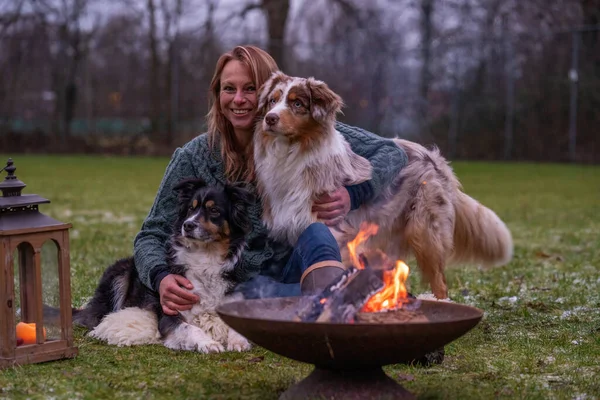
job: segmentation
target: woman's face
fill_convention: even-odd
[[[246,142],[251,138],[254,127],[256,112],[257,114],[257,89],[252,80],[249,69],[243,64],[236,60],[231,60],[224,66],[221,76],[221,91],[219,97],[219,101],[221,109],[226,119],[230,121],[233,126],[236,137],[240,142]]]

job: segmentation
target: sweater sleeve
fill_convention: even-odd
[[[167,253],[166,246],[177,215],[177,195],[172,189],[175,184],[184,177],[195,177],[194,169],[188,153],[183,148],[178,148],[174,153],[167,167],[153,204],[139,232],[134,239],[134,260],[140,279],[148,288],[156,290],[156,286],[167,273]]]
[[[383,138],[363,129],[336,122],[336,128],[346,139],[354,152],[367,159],[371,163],[373,170],[372,179],[363,183],[346,187],[350,196],[352,209],[358,208],[360,205],[375,199],[382,194],[407,163],[408,159],[406,153],[390,139]]]

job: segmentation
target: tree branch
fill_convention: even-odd
[[[246,14],[251,11],[257,9],[261,9],[263,8],[263,4],[257,3],[253,4],[249,4],[241,10],[238,14],[239,17],[241,18],[245,18]]]

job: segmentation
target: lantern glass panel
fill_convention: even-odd
[[[21,281],[19,273],[20,272],[19,265],[19,249],[15,249],[13,253],[13,257],[14,267],[13,271],[14,281],[14,294],[13,309],[15,313],[15,323],[21,322],[21,292],[20,283]]]
[[[46,336],[44,341],[52,341],[61,339],[61,323],[59,278],[58,247],[53,240],[47,240],[41,248],[40,257],[41,288],[43,323]],[[18,246],[13,255],[14,265],[15,313],[15,323],[22,322],[28,324],[35,323],[38,303],[36,299],[34,257],[34,249],[29,243],[23,242]]]
[[[61,325],[59,275],[59,270],[58,255],[59,253],[57,244],[52,240],[47,240],[43,245],[41,251],[42,294],[44,317],[44,323],[47,333],[46,341],[58,340],[62,337],[60,329]]]
[[[15,305],[13,308],[15,311],[16,335],[17,345],[30,345],[36,343],[36,319],[38,303],[38,299],[36,293],[36,272],[34,267],[35,257],[35,251],[31,244],[22,241],[17,247],[13,254],[14,266],[14,283],[15,295],[14,299]]]

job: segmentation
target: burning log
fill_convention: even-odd
[[[378,278],[371,268],[361,269],[350,267],[337,279],[326,287],[320,295],[315,296],[302,308],[298,312],[295,320],[305,322],[322,322],[343,323],[352,322],[355,316],[370,298],[384,287],[382,280]]]
[[[383,322],[389,318],[411,320],[418,316],[414,311],[418,307],[418,303],[411,301],[405,284],[409,273],[409,267],[403,262],[398,260],[394,263],[386,254],[379,250],[365,249],[359,252],[361,245],[379,230],[376,224],[363,223],[355,239],[348,243],[348,248],[353,266],[344,272],[341,276],[331,283],[318,295],[308,298],[298,310],[295,320],[303,322],[324,322],[337,323],[362,322],[366,321],[358,314],[388,314],[384,316],[376,315],[375,320]],[[401,308],[406,308],[400,312],[392,312]],[[370,315],[366,320],[373,320]]]

